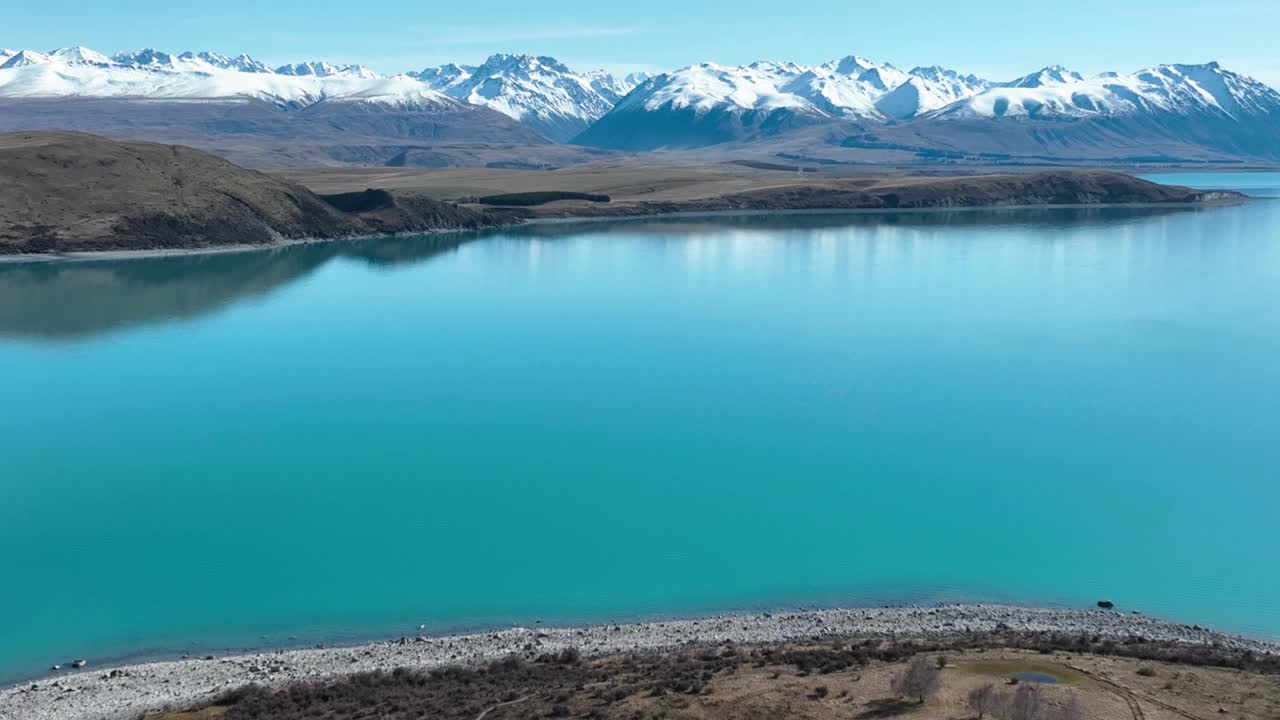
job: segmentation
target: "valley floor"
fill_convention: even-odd
[[[794,184],[825,184],[839,181],[852,173],[818,172],[807,166],[781,164],[771,167],[761,163],[708,162],[653,158],[641,156],[573,166],[551,171],[480,168],[444,168],[332,167],[284,170],[276,174],[324,194],[357,191],[372,187],[394,191],[420,193],[434,199],[446,200],[509,193],[543,191],[561,191],[606,194],[613,202],[682,201]],[[901,171],[878,168],[860,175],[873,177],[903,175]]]
[[[384,188],[404,196],[418,195],[521,218],[583,218],[640,216],[671,213],[732,211],[922,209],[1049,205],[1138,204],[1186,203],[1229,198],[1155,184],[1117,172],[1051,169],[925,176],[884,168],[827,168],[748,161],[716,163],[630,158],[549,171],[493,169],[332,168],[281,172],[281,176],[322,194]],[[506,206],[491,198],[525,194],[573,193],[606,196],[607,202],[578,199],[553,200],[530,205]]]

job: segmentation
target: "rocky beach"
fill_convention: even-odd
[[[393,668],[428,669],[451,665],[474,665],[513,655],[531,657],[573,648],[588,656],[658,652],[683,646],[726,643],[747,644],[820,639],[828,637],[885,637],[934,639],[988,632],[1052,633],[1123,641],[1130,638],[1273,655],[1280,654],[1279,644],[1112,610],[1049,609],[996,605],[951,605],[934,607],[823,610],[732,615],[658,622],[551,628],[511,628],[475,634],[437,637],[411,636],[347,647],[265,651],[245,655],[156,662],[113,668],[88,666],[0,690],[0,720],[131,720],[146,712],[196,705],[250,683],[275,686]]]

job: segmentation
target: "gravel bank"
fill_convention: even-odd
[[[884,635],[935,637],[1001,629],[1088,634],[1119,639],[1135,635],[1154,640],[1221,646],[1263,653],[1280,653],[1280,645],[1115,611],[1070,610],[988,605],[958,605],[941,607],[835,610],[719,616],[677,621],[562,628],[519,628],[462,636],[406,638],[351,647],[274,651],[208,660],[181,660],[103,669],[91,667],[49,679],[0,690],[0,720],[132,720],[145,711],[195,704],[225,690],[252,682],[273,685],[379,669],[402,667],[425,669],[449,664],[482,662],[512,654],[554,652],[572,645],[587,654],[658,650],[691,643],[764,642],[841,635]]]

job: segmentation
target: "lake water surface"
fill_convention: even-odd
[[[0,265],[0,677],[18,679],[58,662],[307,643],[492,625],[625,619],[782,606],[992,600],[1085,606],[1105,597],[1128,609],[1265,636],[1280,634],[1280,200],[1230,207],[728,217],[525,227],[500,233],[337,243],[239,254]],[[1200,186],[1226,183],[1280,196],[1278,175],[1175,177]]]

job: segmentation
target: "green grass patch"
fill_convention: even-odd
[[[1073,669],[1059,663],[1028,658],[1026,659],[998,659],[956,662],[956,668],[962,671],[1006,680],[1019,673],[1030,672],[1050,675],[1056,678],[1059,684],[1081,684],[1088,680],[1087,676]]]

